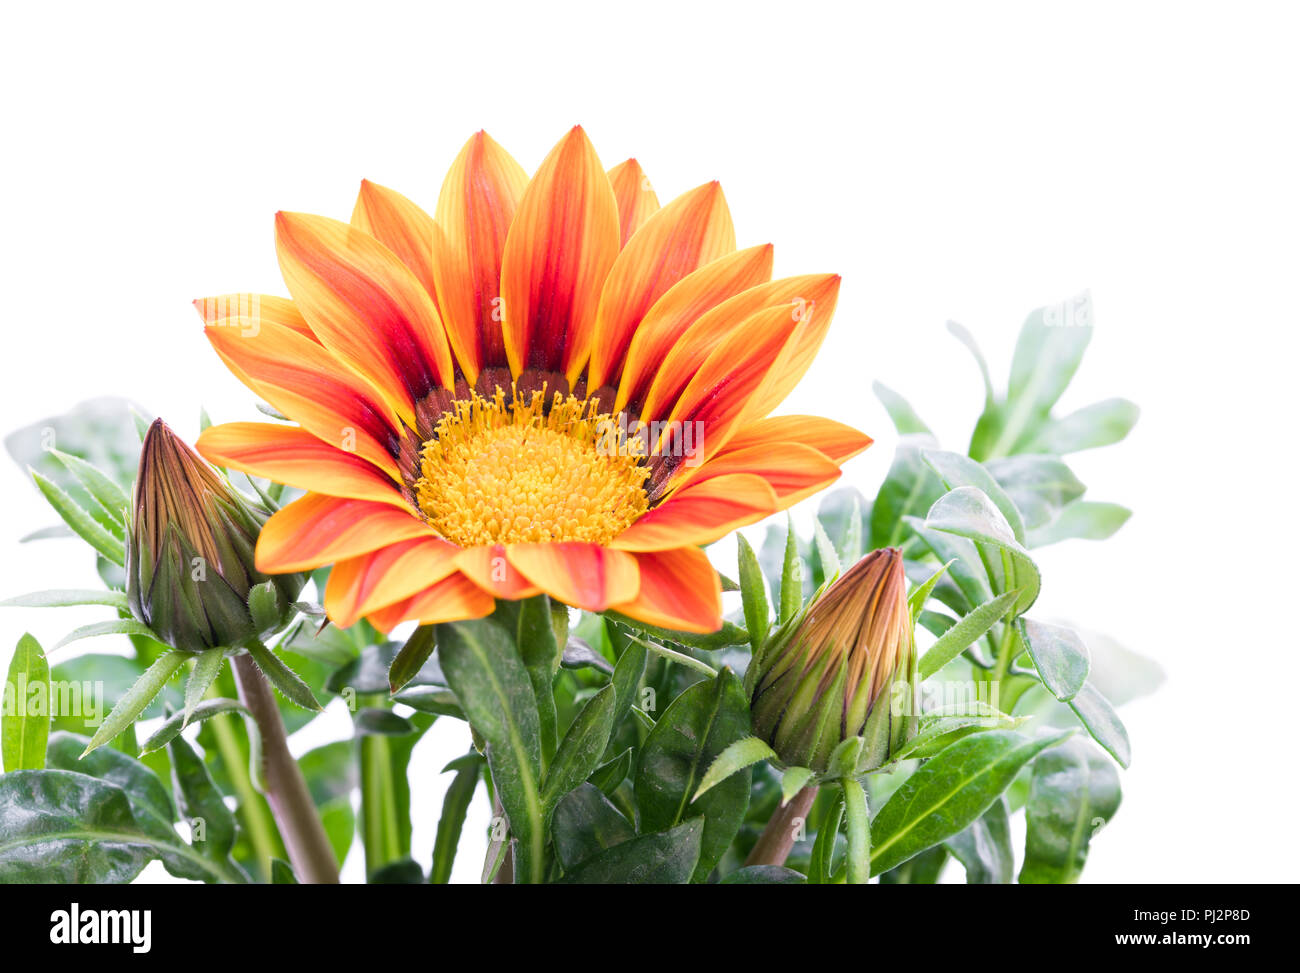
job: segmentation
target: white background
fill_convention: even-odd
[[[348,217],[361,177],[395,187],[431,209],[445,169],[469,134],[484,127],[530,170],[572,123],[583,123],[607,166],[636,154],[663,200],[713,177],[722,180],[743,245],[775,242],[778,274],[837,270],[845,279],[836,321],[819,360],[784,409],[832,415],[871,432],[878,444],[845,468],[846,481],[874,494],[896,440],[868,385],[877,377],[906,395],[952,449],[963,447],[982,398],[976,370],[942,326],[951,317],[973,329],[1003,382],[1018,325],[1029,310],[1090,287],[1096,306],[1096,335],[1064,409],[1118,394],[1140,402],[1143,419],[1125,444],[1076,459],[1091,496],[1132,506],[1135,517],[1113,541],[1046,548],[1040,616],[1074,619],[1160,660],[1169,676],[1160,693],[1123,711],[1135,746],[1121,813],[1096,843],[1085,876],[1092,881],[1295,880],[1294,627],[1287,609],[1296,544],[1293,490],[1300,150],[1296,146],[1297,22],[1293,9],[1259,4],[1107,4],[652,4],[240,5],[6,5],[0,43],[3,324],[3,428],[35,422],[96,394],[128,394],[192,438],[202,403],[217,421],[255,417],[251,397],[209,350],[190,300],[238,289],[280,294],[271,219],[278,208]],[[53,519],[32,486],[13,468],[0,469],[0,593],[95,583],[86,553],[69,540],[18,547],[17,538]],[[460,729],[444,720],[414,756],[416,856],[428,864],[443,757],[465,747]],[[4,610],[0,645],[31,629],[48,646],[73,625],[103,614]],[[323,736],[348,732],[343,712],[332,713]],[[456,876],[472,880],[479,862],[467,853]]]

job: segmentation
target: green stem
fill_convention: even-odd
[[[277,854],[273,832],[274,824],[269,820],[251,780],[232,727],[233,715],[221,713],[210,721],[220,758],[235,790],[241,822],[252,846],[259,878],[267,882],[270,878],[270,860]]]
[[[392,770],[392,759],[388,738],[380,734],[365,734],[360,740],[362,830],[367,874],[372,874],[381,867],[403,857],[397,815],[396,798]]]
[[[866,884],[870,877],[870,826],[866,796],[861,783],[853,778],[846,778],[841,781],[844,798],[848,842],[847,877],[848,884]]]
[[[300,768],[289,751],[286,733],[272,688],[250,655],[242,654],[235,657],[232,663],[240,698],[249,711],[261,738],[261,775],[265,783],[265,793],[296,874],[304,884],[337,884],[339,880],[338,864]]]

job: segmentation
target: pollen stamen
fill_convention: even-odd
[[[459,400],[439,419],[433,435],[421,448],[420,477],[414,485],[416,500],[431,526],[453,543],[463,546],[499,543],[582,541],[607,544],[646,511],[648,504],[644,483],[650,472],[639,458],[620,448],[610,430],[616,428],[610,415],[597,412],[597,402],[554,393],[547,410],[545,390],[507,402],[500,386],[490,401],[473,392],[470,398]]]

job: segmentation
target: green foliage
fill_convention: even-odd
[[[841,884],[930,884],[959,864],[968,883],[1073,882],[1120,805],[1119,770],[1131,761],[1131,742],[1115,707],[1158,686],[1160,668],[1099,635],[1044,621],[1034,606],[1044,583],[1037,550],[1069,539],[1107,539],[1131,516],[1124,506],[1092,499],[1066,458],[1123,440],[1138,419],[1135,405],[1116,397],[1060,415],[1057,408],[1090,340],[1093,310],[1086,296],[1029,315],[1001,389],[969,331],[948,325],[980,370],[984,401],[965,453],[942,449],[913,399],[877,383],[874,390],[900,434],[897,449],[874,497],[846,487],[822,496],[809,531],[770,525],[760,545],[738,535],[738,562],[723,629],[703,636],[648,626],[614,612],[572,615],[545,596],[499,604],[489,618],[416,628],[405,640],[388,641],[365,621],[339,631],[319,607],[329,570],[317,571],[288,623],[270,587],[251,591],[247,607],[266,639],[197,653],[175,653],[130,613],[124,593],[125,517],[139,446],[134,420],[123,402],[98,402],[9,436],[5,443],[61,521],[24,538],[79,537],[93,549],[105,589],[57,589],[9,598],[0,607],[100,606],[113,616],[76,627],[58,645],[112,638],[131,652],[84,653],[49,664],[36,641],[24,635],[7,667],[7,687],[44,685],[43,703],[4,712],[0,733],[6,774],[0,776],[0,881],[131,881],[153,860],[189,881],[297,883],[302,877],[262,791],[260,738],[224,659],[247,651],[278,692],[278,713],[290,735],[312,722],[324,704],[349,708],[353,735],[303,753],[297,764],[335,858],[361,857],[367,881],[386,884],[447,883],[473,853],[486,881],[593,883]],[[901,547],[909,581],[919,710],[905,732],[877,737],[884,765],[863,775],[864,737],[841,742],[821,773],[783,765],[753,730],[744,676],[753,658],[790,633],[816,597],[872,548]],[[437,719],[462,738],[467,752],[446,766],[440,809],[411,808],[410,774],[433,774],[417,745]],[[793,800],[805,808],[785,864],[747,862],[774,817]],[[411,814],[437,824],[431,861],[414,860]],[[98,686],[106,716],[68,703],[72,684]],[[465,826],[477,801],[493,807],[487,835]],[[280,484],[250,484],[271,508],[288,499]],[[1024,811],[1026,846],[1014,848],[1012,817]]]

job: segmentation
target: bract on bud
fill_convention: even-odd
[[[911,688],[915,680],[915,651],[901,551],[891,548],[872,551],[829,586],[801,613],[776,632],[755,659],[747,676],[754,731],[769,744],[785,764],[827,772],[833,751],[845,740],[865,738],[854,772],[863,773],[885,764],[892,750],[916,730]]]
[[[249,640],[267,635],[289,622],[293,602],[307,580],[302,574],[268,576],[256,570],[253,557],[257,537],[270,512],[244,496],[159,419],[150,426],[143,443],[133,497],[126,558],[128,603],[135,617],[150,627],[162,641],[178,649],[197,652],[216,647],[238,647]]]

